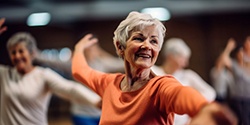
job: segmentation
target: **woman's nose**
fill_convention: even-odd
[[[20,53],[16,52],[14,55],[15,58],[18,58],[22,55]]]
[[[150,49],[150,42],[147,38],[142,44],[141,48],[144,49]]]

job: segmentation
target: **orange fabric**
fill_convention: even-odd
[[[81,53],[75,53],[73,57],[72,64],[72,72],[74,77],[81,82],[86,84],[101,96],[103,100],[102,109],[102,113],[100,123],[104,125],[110,124],[131,125],[159,125],[157,124],[172,125],[173,123],[173,113],[183,114],[186,113],[193,117],[199,111],[204,104],[208,103],[202,95],[201,95],[195,90],[189,87],[185,87],[180,84],[174,77],[170,76],[158,76],[152,79],[143,87],[136,91],[132,92],[122,92],[120,89],[120,85],[121,81],[126,75],[118,73],[116,74],[108,74],[96,71],[90,68],[87,64],[85,59]]]

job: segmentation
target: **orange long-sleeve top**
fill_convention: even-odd
[[[152,79],[144,86],[138,90],[131,92],[122,92],[120,88],[120,84],[122,80],[125,76],[125,74],[117,73],[109,74],[97,71],[89,67],[82,53],[79,52],[74,54],[72,61],[72,73],[74,77],[79,81],[85,84],[95,91],[96,93],[100,95],[103,101],[102,106],[102,113],[100,121],[101,125],[112,125],[116,124],[125,125],[172,125],[173,123],[174,113],[182,114],[186,113],[190,115],[191,117],[198,113],[202,106],[208,103],[204,97],[200,93],[193,89],[189,87],[185,87],[180,84],[174,77],[169,75],[163,76],[157,76]]]

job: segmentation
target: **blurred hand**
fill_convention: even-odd
[[[221,104],[214,102],[212,103],[211,103],[202,108],[202,110],[194,117],[192,119],[189,125],[223,125],[236,125],[238,124],[238,120],[234,113],[231,110],[227,105]]]
[[[230,54],[236,46],[236,43],[234,39],[230,38],[228,41],[228,42],[225,49],[224,50],[222,54],[222,59],[225,66],[229,68],[232,66],[232,62],[230,56]]]
[[[93,35],[92,34],[88,34],[84,36],[75,46],[75,52],[82,52],[87,48],[93,45],[97,42],[98,42],[98,39],[97,38],[93,38]]]
[[[228,41],[228,42],[224,51],[225,52],[229,54],[230,54],[232,50],[236,47],[236,41],[232,38],[231,37]]]
[[[5,25],[3,28],[2,24],[3,25],[5,21],[5,18],[1,18],[0,21],[0,34],[1,34],[8,29],[7,28]]]
[[[225,67],[229,68],[230,69],[232,65],[232,60],[231,62],[230,54],[236,46],[236,43],[234,39],[232,38],[231,37],[228,41],[228,42],[224,50],[220,56],[217,61],[216,68],[217,66],[217,70],[220,70],[224,68]]]

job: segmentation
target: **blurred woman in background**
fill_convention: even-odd
[[[248,36],[245,41],[242,45],[238,43],[232,38],[229,39],[227,44],[224,50],[218,58],[215,66],[211,71],[211,77],[213,81],[213,85],[215,89],[218,94],[220,100],[228,104],[233,110],[236,114],[239,120],[239,125],[250,125],[250,90],[249,92],[250,86],[250,66],[249,68],[250,60],[250,54],[249,56],[250,48],[250,37]]]
[[[68,100],[84,104],[89,103],[94,105],[98,103],[99,100],[94,100],[91,96],[87,94],[89,90],[80,84],[76,82],[67,80],[62,77],[51,69],[33,65],[33,60],[36,55],[36,41],[30,33],[24,32],[18,32],[9,39],[7,43],[7,47],[8,51],[13,67],[5,66],[0,64],[0,96],[1,102],[0,109],[1,113],[0,118],[0,125],[47,125],[47,112],[49,103],[52,93],[58,96]],[[0,29],[4,32],[5,28],[1,28],[4,21],[5,20],[1,20]]]

